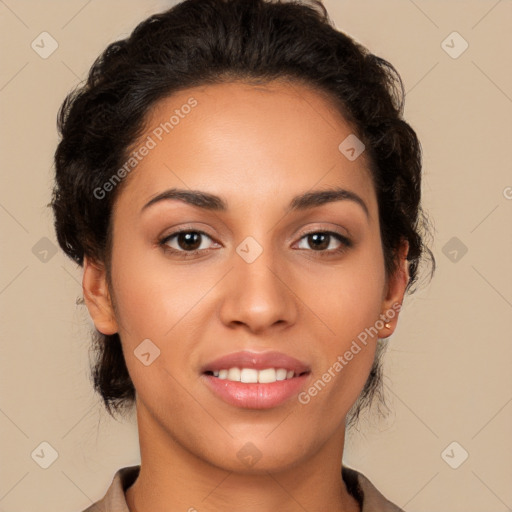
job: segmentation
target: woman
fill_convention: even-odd
[[[380,388],[380,355],[396,326],[404,296],[416,279],[421,258],[430,254],[420,234],[426,223],[420,206],[421,156],[419,140],[402,117],[403,85],[394,68],[333,27],[321,2],[295,3],[254,0],[187,0],[141,23],[127,39],[111,44],[94,64],[84,87],[69,95],[60,110],[59,127],[62,138],[55,154],[56,181],[52,203],[58,240],[63,250],[83,268],[83,297],[96,328],[97,363],[93,369],[94,383],[110,414],[136,406],[142,464],[118,470],[104,498],[86,510],[155,511],[394,511],[401,510],[386,499],[363,474],[342,464],[345,433]]]

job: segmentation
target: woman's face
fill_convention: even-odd
[[[390,336],[398,318],[392,306],[402,302],[407,273],[386,281],[379,228],[378,206],[364,151],[357,159],[358,144],[349,138],[353,131],[327,99],[302,86],[274,82],[264,87],[234,83],[188,89],[160,102],[149,117],[146,132],[135,147],[137,163],[116,201],[113,214],[112,285],[110,292],[115,310],[106,301],[102,309],[89,308],[98,329],[105,333],[119,332],[129,373],[136,389],[139,427],[156,446],[180,448],[214,465],[237,471],[274,470],[291,466],[314,455],[329,445],[335,452],[343,446],[345,416],[363,388],[373,362],[377,338]],[[83,288],[105,274],[86,261]],[[345,189],[348,194],[320,196],[314,201],[315,194],[328,189]],[[392,309],[391,329],[383,328],[380,315]],[[208,199],[185,200],[191,192],[204,194]],[[181,197],[170,198],[170,191],[183,190]],[[228,355],[233,359],[215,362]]]

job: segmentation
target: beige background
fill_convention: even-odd
[[[512,74],[509,61],[512,44],[512,1],[498,1],[355,1],[325,0],[336,26],[397,66],[406,86],[406,117],[420,137],[424,152],[424,205],[436,225],[434,251],[439,267],[432,283],[407,299],[386,358],[386,391],[393,412],[386,421],[360,424],[361,432],[350,435],[344,462],[366,474],[389,499],[411,512],[504,512],[512,509],[512,314],[512,236],[512,158]],[[165,1],[45,1],[0,0],[0,44],[1,174],[0,207],[1,242],[0,263],[1,386],[0,407],[0,512],[66,512],[82,510],[104,494],[117,468],[140,462],[135,421],[115,422],[103,411],[88,379],[89,320],[85,308],[74,303],[81,294],[81,272],[61,252],[41,254],[41,244],[56,245],[49,208],[53,153],[57,140],[55,121],[57,110],[66,93],[83,79],[93,60],[108,43],[125,36],[146,16],[173,4]],[[51,56],[43,60],[30,46],[42,31],[48,31],[60,46]],[[440,45],[455,30],[470,44],[467,50],[455,60]],[[44,470],[30,456],[44,440],[56,450],[58,459]],[[464,449],[470,457],[455,470],[446,463],[460,461]],[[454,440],[459,444],[443,458],[442,453]],[[449,252],[455,247],[460,253],[457,262]],[[460,257],[462,244],[468,252]]]

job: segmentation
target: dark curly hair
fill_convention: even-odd
[[[409,242],[408,259],[410,278],[406,291],[412,293],[420,262],[425,256],[431,260],[431,277],[435,269],[434,257],[424,240],[429,233],[427,217],[420,207],[421,185],[421,146],[413,129],[403,119],[404,88],[400,76],[393,66],[335,28],[320,0],[289,1],[241,0],[186,0],[164,12],[153,15],[138,25],[128,38],[111,43],[93,64],[85,84],[69,94],[61,106],[58,117],[58,127],[61,138],[55,153],[56,176],[51,205],[53,209],[58,242],[67,255],[82,266],[84,256],[105,264],[109,276],[112,237],[111,214],[114,201],[122,189],[123,182],[102,199],[96,194],[121,166],[144,131],[150,109],[160,100],[180,90],[196,86],[241,81],[252,84],[281,80],[308,86],[329,98],[365,145],[371,173],[377,195],[386,274],[390,275],[397,267],[397,250],[404,239]],[[104,335],[94,330],[95,361],[92,370],[94,385],[111,416],[134,404],[135,390],[126,366],[119,335]],[[350,412],[347,423],[352,426],[363,408],[371,404],[376,395],[383,405],[381,359],[385,344],[379,342],[374,364],[362,392]]]

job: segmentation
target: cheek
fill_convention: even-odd
[[[300,403],[304,405],[307,412],[306,418],[314,429],[334,429],[338,428],[359,396],[369,375],[375,356],[377,336],[372,328],[378,318],[380,304],[378,300],[379,294],[373,291],[374,300],[369,300],[369,294],[360,288],[351,289],[348,285],[345,291],[331,294],[328,304],[330,314],[325,318],[334,334],[330,333],[322,335],[321,344],[317,349],[317,358],[319,362],[314,371],[314,378],[299,398]]]
[[[383,263],[377,258],[368,257],[364,254],[354,254],[351,259],[336,267],[315,275],[314,287],[308,282],[303,282],[304,288],[310,288],[307,300],[314,312],[318,312],[332,336],[327,336],[330,345],[334,345],[339,349],[375,324],[381,312],[385,277]]]
[[[191,273],[178,266],[174,268],[162,257],[157,258],[150,255],[148,250],[124,252],[120,246],[114,249],[112,256],[112,284],[115,291],[116,316],[127,367],[138,393],[142,396],[153,396],[156,389],[172,389],[180,386],[172,377],[179,373],[182,378],[187,371],[192,378],[194,369],[186,365],[195,354],[198,337],[195,336],[195,331],[201,323],[201,316],[205,316],[202,306],[207,303],[200,300],[208,293],[215,281],[204,275],[191,280]],[[166,401],[175,403],[181,397],[168,395]]]
[[[384,269],[378,258],[361,255],[349,265],[339,267],[323,276],[317,276],[315,291],[309,295],[308,304],[314,312],[318,313],[324,324],[322,342],[318,348],[321,365],[317,368],[313,386],[306,390],[304,401],[316,401],[318,407],[327,407],[330,403],[330,408],[337,417],[347,412],[357,398],[365,383],[373,364],[378,336],[377,322],[381,313],[382,297],[385,281]]]
[[[112,279],[115,292],[115,299],[117,316],[121,321],[121,334],[125,334],[126,339],[136,338],[132,342],[138,339],[150,338],[161,339],[168,333],[179,320],[185,317],[200,297],[207,293],[210,284],[197,279],[191,282],[190,273],[177,266],[173,267],[160,255],[156,249],[124,252],[120,246],[118,251],[114,250],[112,258]]]

